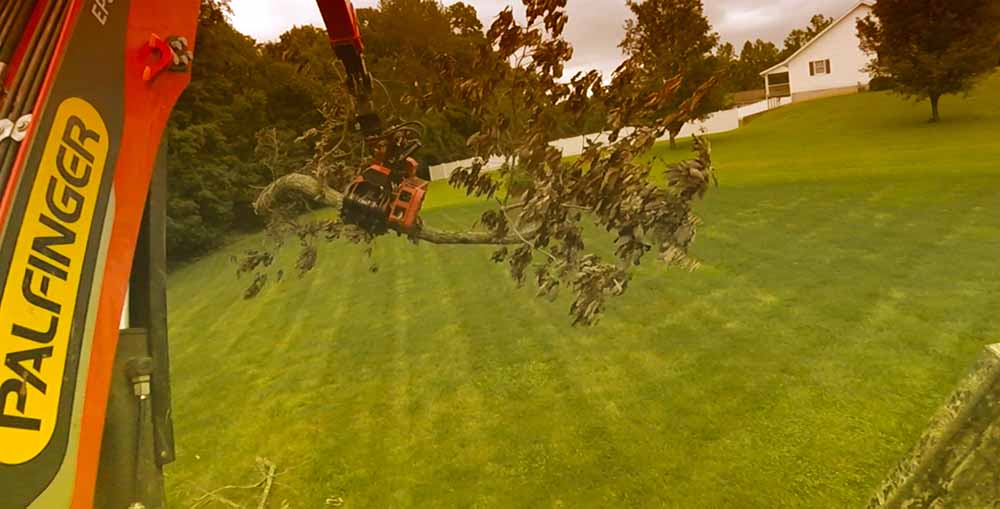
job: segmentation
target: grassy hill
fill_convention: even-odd
[[[927,107],[877,92],[795,105],[765,115],[739,131],[712,137],[722,184],[698,208],[705,222],[693,252],[705,265],[695,274],[646,265],[597,328],[570,328],[566,300],[548,304],[512,284],[503,267],[488,262],[489,249],[436,247],[385,239],[376,244],[377,275],[356,247],[342,244],[323,247],[320,267],[308,278],[289,277],[247,302],[227,257],[261,241],[252,236],[171,276],[169,295],[178,462],[167,470],[172,506],[186,507],[206,490],[253,481],[254,456],[268,457],[288,472],[278,478],[272,506],[322,507],[327,497],[342,497],[345,507],[858,507],[918,437],[924,425],[985,345],[1000,339],[1000,80],[994,78],[965,100],[945,99],[941,125],[926,125]],[[426,217],[436,223],[469,225],[481,210],[436,184]],[[253,490],[228,490],[227,498],[249,502]],[[658,148],[655,155],[672,160],[688,154]]]

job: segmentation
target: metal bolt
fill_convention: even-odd
[[[141,375],[143,376],[138,376],[132,379],[134,394],[141,399],[146,399],[150,393],[150,381],[151,377],[148,375]]]
[[[132,384],[134,393],[139,399],[143,400],[149,398],[151,387],[151,377],[153,370],[152,359],[148,357],[141,357],[130,359],[127,365],[127,373]]]
[[[30,126],[32,118],[32,114],[26,114],[18,119],[15,124],[12,132],[9,136],[15,141],[20,141],[24,139]]]
[[[172,37],[167,41],[172,50],[173,64],[171,70],[178,71],[187,70],[193,60],[193,54],[188,48],[188,40],[184,37]]]
[[[0,140],[10,137],[14,129],[14,123],[9,119],[3,118],[5,119],[0,119]]]

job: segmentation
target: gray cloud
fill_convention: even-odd
[[[829,16],[838,17],[847,11],[856,0],[718,0],[704,0],[705,10],[713,25],[724,41],[733,43],[739,50],[745,40],[759,38],[772,41],[779,45],[790,30],[806,25],[813,14],[822,13]],[[574,44],[575,52],[570,71],[595,68],[609,74],[622,59],[617,45],[623,35],[623,25],[629,13],[624,0],[568,0],[570,21],[567,27],[567,38]],[[273,40],[291,26],[308,24],[323,25],[314,0],[233,0],[233,22],[236,28],[260,41]],[[493,16],[506,6],[521,4],[507,0],[464,0],[476,7],[485,24],[489,23]],[[354,0],[357,7],[377,6],[377,0]]]
[[[765,2],[749,0],[705,0],[705,10],[716,31],[720,33],[723,39],[736,45],[738,51],[745,40],[758,38],[772,41],[780,46],[787,34],[793,29],[806,26],[813,15],[819,13],[838,18],[844,14],[855,4],[857,0],[772,0]]]

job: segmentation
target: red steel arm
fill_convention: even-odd
[[[367,69],[363,55],[364,49],[356,12],[350,0],[316,0],[324,20],[332,47],[346,69],[348,87],[356,102],[358,110],[355,126],[368,137],[380,133],[380,121],[375,111],[372,99],[372,78]]]
[[[350,0],[316,0],[324,20],[330,38],[331,44],[335,46],[348,44],[354,46],[359,54],[363,53],[364,49],[358,24],[356,12]]]

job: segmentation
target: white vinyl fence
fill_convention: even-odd
[[[730,131],[740,128],[743,119],[751,115],[789,104],[791,98],[781,98],[762,101],[742,107],[717,112],[710,115],[705,120],[687,123],[678,134],[678,138],[688,137],[695,133],[714,134]],[[563,155],[567,157],[581,154],[585,148],[588,140],[608,142],[607,133],[596,133],[587,135],[557,140],[550,142],[552,146],[562,150]],[[453,172],[459,168],[471,166],[477,159],[468,159],[434,166],[430,168],[432,180],[443,180],[448,178]],[[491,171],[498,169],[503,165],[503,158],[495,157],[484,164],[484,170]],[[667,140],[668,136],[660,139]]]
[[[740,121],[748,117],[792,103],[792,97],[779,97],[777,98],[771,98],[736,108],[737,113]]]

